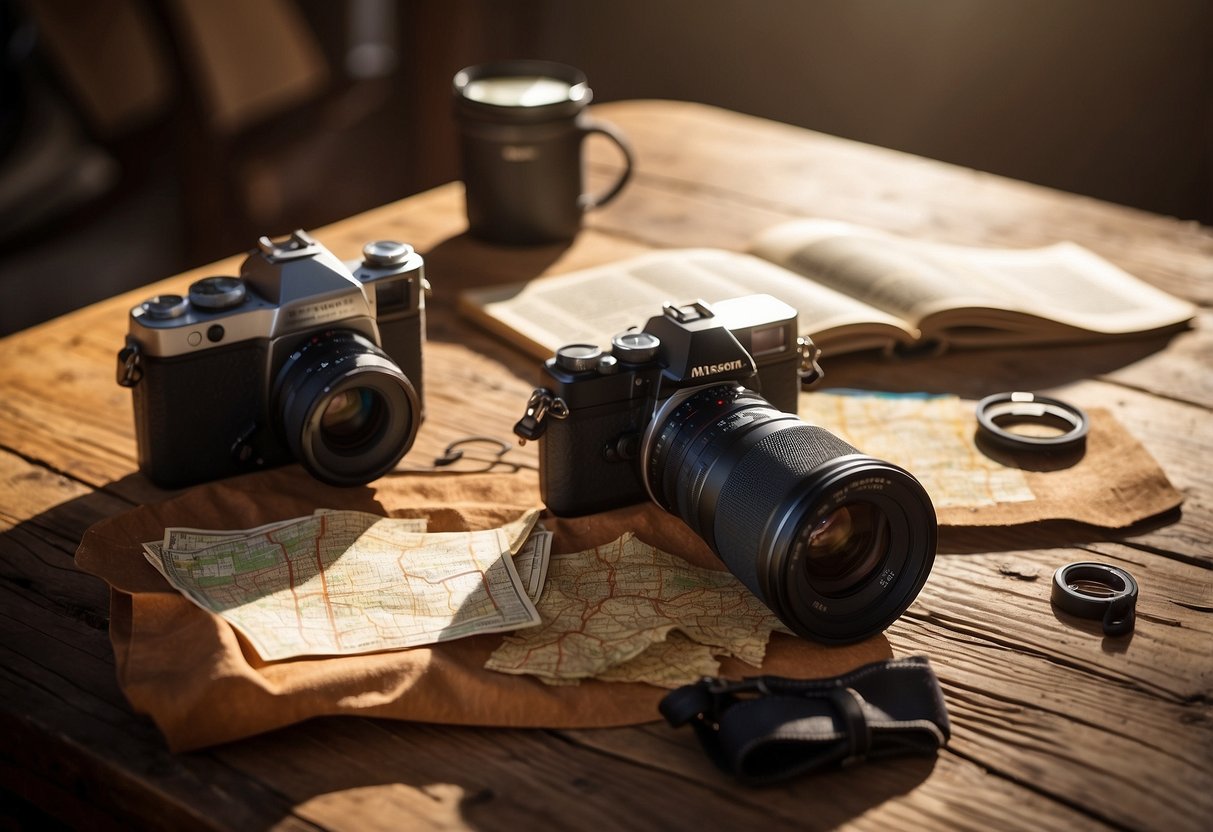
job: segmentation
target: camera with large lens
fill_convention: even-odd
[[[140,470],[160,486],[177,487],[295,461],[320,480],[337,485],[364,484],[393,469],[412,444],[423,415],[422,344],[425,336],[423,259],[409,245],[392,241],[367,243],[361,259],[344,263],[302,230],[281,241],[262,238],[241,265],[239,276],[211,276],[191,284],[187,297],[160,294],[131,309],[126,345],[118,354],[118,383],[132,388]]]
[[[753,295],[716,304],[667,305],[642,328],[616,335],[608,352],[589,344],[567,345],[545,362],[543,384],[534,391],[515,432],[525,439],[540,439],[540,482],[543,501],[557,515],[574,517],[649,499],[685,522],[794,633],[823,642],[849,643],[882,631],[906,610],[924,585],[935,557],[937,526],[933,505],[919,481],[900,467],[866,455],[823,428],[807,424],[795,415],[801,380],[815,357],[797,337],[796,310],[769,296]]]

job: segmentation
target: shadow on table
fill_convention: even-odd
[[[212,749],[208,754],[295,802],[292,814],[312,822],[360,822],[348,814],[359,806],[379,817],[391,817],[399,827],[508,828],[577,828],[592,817],[597,828],[793,828],[807,823],[814,828],[834,828],[920,786],[933,772],[939,757],[886,760],[802,777],[774,787],[746,787],[714,768],[691,735],[661,725],[593,731],[526,731],[432,726],[384,720],[322,718],[291,729]],[[284,775],[283,759],[293,760],[292,771],[326,771],[323,781]]]
[[[512,345],[502,337],[472,323],[460,314],[458,307],[459,294],[466,289],[500,287],[523,283],[542,274],[566,253],[569,247],[567,243],[532,246],[506,246],[484,243],[465,233],[448,238],[424,253],[427,277],[432,289],[426,300],[426,341],[459,344],[481,355],[488,356],[519,378],[532,382],[541,363]]]
[[[1177,333],[1097,343],[1044,347],[966,350],[957,350],[938,355],[911,355],[903,357],[888,357],[872,353],[822,357],[821,362],[825,372],[823,387],[850,387],[888,392],[920,392],[957,395],[963,398],[978,399],[993,393],[1008,391],[1040,391],[1109,374],[1165,349]]]
[[[980,554],[1001,551],[1014,551],[1046,549],[1090,543],[1094,541],[1127,543],[1153,534],[1178,523],[1181,519],[1182,509],[1178,507],[1120,529],[1111,529],[1070,520],[1049,520],[1005,526],[962,526],[940,527],[937,551],[941,554]]]
[[[520,284],[542,275],[568,251],[570,243],[527,246],[508,246],[491,244],[480,241],[465,232],[446,239],[425,253],[426,274],[433,290],[427,299],[427,328],[430,339],[464,342],[467,329],[467,320],[459,320],[459,332],[452,332],[452,324],[458,320],[457,305],[459,294],[465,290],[499,288]]]

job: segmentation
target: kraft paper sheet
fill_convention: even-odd
[[[297,466],[197,486],[162,503],[140,507],[97,524],[87,532],[77,552],[78,567],[105,580],[111,588],[111,632],[120,686],[135,709],[151,716],[174,751],[190,750],[250,736],[319,716],[344,714],[463,725],[560,728],[618,726],[656,720],[663,689],[636,683],[585,682],[575,686],[549,686],[531,677],[498,674],[482,667],[502,636],[487,634],[427,647],[363,655],[264,662],[228,624],[177,594],[143,557],[140,543],[160,538],[167,526],[239,530],[310,513],[317,508],[354,509],[401,517],[427,517],[430,531],[462,531],[498,527],[539,504],[537,476],[530,472],[494,474],[396,474],[365,487],[339,488],[318,483]],[[940,514],[941,524],[1006,525],[1050,518],[1069,518],[1111,527],[1124,526],[1178,505],[1180,497],[1148,454],[1104,411],[1094,411],[1086,455],[1075,465],[1059,470],[1026,472],[1037,501],[969,510],[953,508]],[[722,568],[705,544],[676,519],[648,503],[575,519],[541,518],[554,535],[553,553],[582,551],[633,531],[640,539],[702,567]],[[807,678],[834,675],[892,655],[884,635],[845,647],[827,647],[782,634],[773,635],[761,670],[726,658],[721,672],[736,677],[761,673]]]

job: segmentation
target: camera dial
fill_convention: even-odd
[[[369,242],[363,248],[363,254],[364,262],[370,266],[389,266],[402,264],[413,254],[414,250],[412,246],[404,243],[388,240]]]
[[[583,344],[573,344],[563,346],[557,350],[555,355],[556,363],[560,368],[573,372],[583,372],[596,369],[603,354],[601,349],[597,345]]]
[[[645,364],[656,358],[661,344],[660,339],[648,332],[635,330],[628,330],[612,337],[612,352],[619,361],[630,364]]]
[[[215,311],[233,308],[243,303],[246,295],[245,285],[238,277],[228,276],[212,276],[197,281],[189,287],[189,302],[195,306],[207,310]]]
[[[183,296],[172,294],[155,296],[143,302],[140,307],[148,317],[155,320],[170,320],[183,316],[189,307]]]

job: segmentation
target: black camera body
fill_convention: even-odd
[[[543,384],[534,390],[515,432],[524,439],[540,439],[540,491],[549,510],[558,515],[582,515],[651,499],[702,538],[724,565],[795,633],[824,642],[843,643],[864,639],[884,629],[910,605],[926,581],[936,553],[937,521],[928,494],[911,473],[863,453],[823,428],[802,422],[795,413],[800,385],[821,375],[812,341],[796,336],[796,311],[770,296],[754,295],[714,304],[667,305],[642,328],[615,336],[609,355],[592,345],[569,344],[545,363]]]
[[[365,483],[392,469],[411,445],[423,416],[422,345],[425,339],[424,263],[410,246],[388,240],[366,244],[362,259],[345,263],[301,230],[282,242],[263,237],[241,265],[239,277],[211,276],[192,283],[187,297],[161,294],[130,310],[127,344],[118,355],[118,383],[132,388],[140,471],[162,487],[178,487],[299,460],[318,479],[343,486]]]
[[[685,305],[665,304],[662,314],[651,318],[640,332],[631,331],[615,336],[609,354],[589,345],[567,345],[544,363],[545,381],[553,396],[567,404],[567,416],[549,421],[540,444],[540,484],[543,501],[556,515],[577,516],[638,502],[648,497],[641,466],[637,464],[646,428],[665,402],[677,394],[734,381],[761,393],[778,410],[796,413],[803,358],[797,335],[796,310],[769,295],[752,295],[708,305],[700,301]]]

